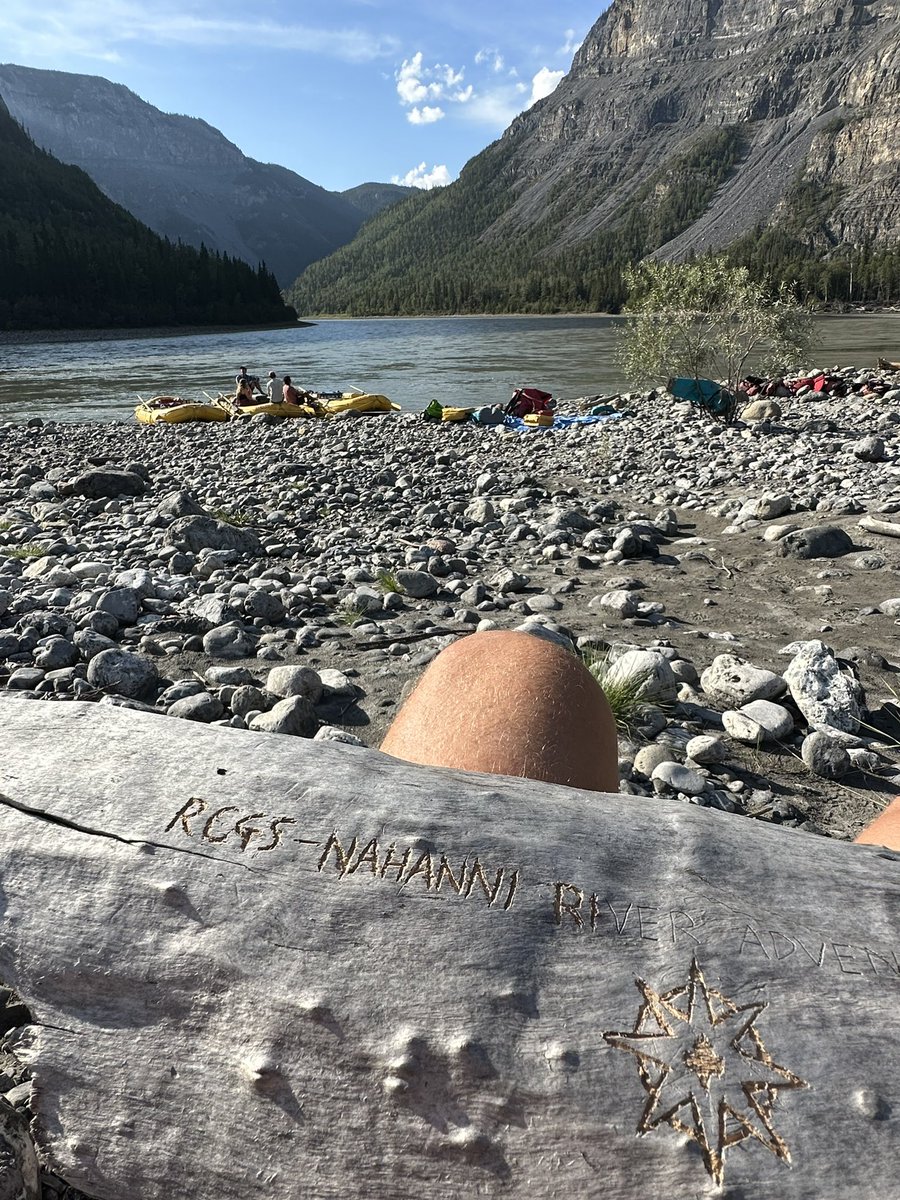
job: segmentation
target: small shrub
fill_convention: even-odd
[[[688,263],[646,261],[624,272],[629,295],[625,310],[627,320],[621,334],[617,359],[627,377],[637,383],[664,380],[675,375],[695,379],[710,377],[734,390],[743,378],[751,360],[761,372],[778,374],[789,365],[803,363],[815,338],[810,313],[795,298],[791,284],[752,280],[746,267],[733,267],[722,257],[712,257]]]

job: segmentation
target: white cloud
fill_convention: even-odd
[[[363,62],[397,54],[397,38],[358,28],[330,28],[264,19],[232,19],[219,15],[208,15],[199,0],[182,4],[167,0],[151,6],[131,0],[106,0],[102,5],[93,0],[48,0],[39,7],[30,0],[4,0],[0,8],[0,41],[4,46],[4,55],[13,58],[36,58],[69,55],[115,61],[127,50],[143,44],[207,47],[235,47],[316,54],[352,62]]]
[[[439,107],[423,106],[422,108],[414,107],[407,113],[407,120],[414,125],[423,125],[432,124],[443,119],[445,115],[444,110]]]
[[[422,51],[404,60],[395,73],[396,86],[401,105],[407,109],[407,120],[414,125],[432,124],[452,114],[454,105],[466,121],[484,126],[498,133],[505,129],[520,112],[553,93],[565,73],[543,65],[532,77],[530,85],[521,80],[515,67],[508,67],[502,54],[495,47],[483,47],[474,55],[476,82],[461,86],[464,73],[445,64],[426,65]],[[567,40],[574,33],[566,30]]]
[[[457,70],[448,64],[437,64],[425,67],[423,53],[419,50],[409,59],[405,59],[395,74],[397,93],[402,106],[420,106],[425,100],[440,101],[448,103],[466,103],[471,95],[471,87],[461,88],[465,75],[464,68]],[[406,116],[412,124],[431,124],[445,115],[440,108],[426,106],[421,109],[414,107]]]
[[[499,73],[503,71],[505,64],[505,60],[502,54],[497,50],[493,48],[483,48],[478,50],[474,58],[474,62],[478,65],[489,63],[492,69],[495,73]]]
[[[429,89],[420,79],[423,69],[423,57],[422,52],[417,52],[411,60],[404,60],[396,74],[397,92],[403,104],[416,104],[429,97]]]
[[[463,82],[465,72],[463,67],[456,73],[450,65],[445,64],[434,69],[442,79],[443,84],[448,87],[454,87]]]
[[[555,90],[566,72],[556,71],[543,67],[533,76],[531,97],[529,103],[529,107],[539,100],[548,96]]]
[[[392,176],[391,183],[414,187],[426,190],[445,186],[451,182],[450,173],[445,165],[436,165],[429,171],[426,163],[422,162],[418,166],[413,168],[402,177],[396,175]]]

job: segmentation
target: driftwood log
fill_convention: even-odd
[[[679,802],[589,793],[518,780],[416,768],[355,747],[220,730],[98,706],[10,700],[0,706],[0,980],[16,989],[35,1019],[18,1037],[14,1051],[34,1072],[32,1135],[45,1162],[71,1184],[99,1200],[231,1200],[382,1196],[456,1200],[464,1196],[868,1200],[900,1194],[899,855],[778,829]]]
[[[874,517],[865,516],[858,523],[859,527],[865,531],[878,534],[889,537],[900,538],[900,523],[884,521]]]

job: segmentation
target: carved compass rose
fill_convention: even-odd
[[[698,1143],[707,1170],[719,1186],[723,1183],[725,1150],[753,1137],[783,1161],[791,1161],[788,1147],[773,1125],[772,1112],[781,1089],[808,1087],[802,1079],[773,1061],[755,1025],[767,1003],[737,1004],[707,984],[697,960],[692,960],[688,983],[661,994],[640,979],[635,982],[643,997],[633,1031],[603,1033],[604,1039],[612,1046],[636,1056],[640,1080],[648,1096],[637,1130],[642,1135],[667,1124]]]

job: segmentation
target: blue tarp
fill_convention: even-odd
[[[600,424],[620,419],[625,414],[615,413],[610,415],[586,416],[555,416],[553,425],[545,427],[526,424],[522,419],[507,415],[504,422],[505,428],[510,429],[518,433],[533,432],[547,433],[574,426]]]

